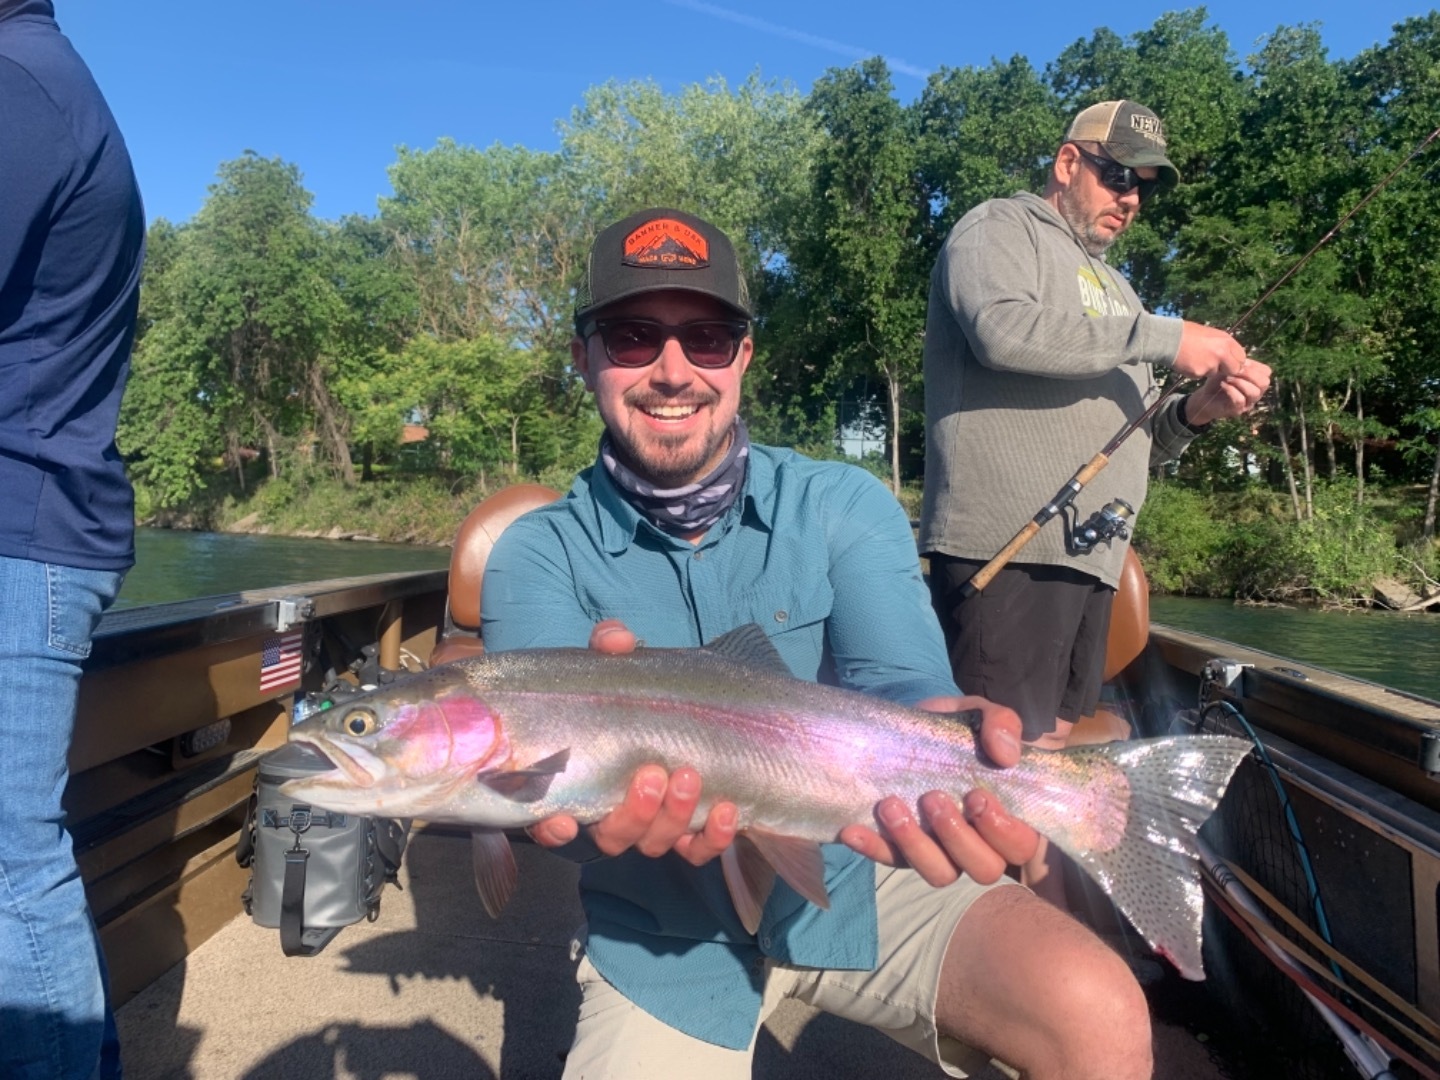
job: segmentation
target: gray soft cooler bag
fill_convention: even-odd
[[[251,880],[243,896],[247,911],[258,925],[279,930],[285,955],[314,956],[345,926],[378,915],[381,891],[387,881],[396,881],[410,822],[337,813],[282,797],[278,787],[287,780],[327,771],[333,766],[317,751],[301,743],[290,743],[265,755],[259,762],[254,792],[237,850],[237,861],[251,868]]]

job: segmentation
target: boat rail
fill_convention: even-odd
[[[1440,812],[1440,702],[1271,653],[1164,626],[1152,624],[1150,638],[1156,666],[1170,674],[1183,673],[1193,677],[1196,686],[1208,663],[1221,656],[1238,664],[1238,680],[1221,691],[1226,698],[1242,704],[1247,717],[1268,730],[1335,761],[1343,761],[1350,770],[1407,796],[1421,805]]]

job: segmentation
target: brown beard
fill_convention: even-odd
[[[1060,190],[1057,208],[1062,217],[1069,224],[1082,246],[1089,255],[1098,257],[1103,255],[1118,237],[1119,232],[1112,236],[1107,236],[1101,233],[1096,226],[1094,220],[1086,217],[1080,207],[1072,188],[1067,187]]]
[[[643,443],[649,457],[642,456],[641,445],[630,437],[628,431],[610,430],[610,436],[617,455],[630,470],[662,489],[681,487],[696,480],[728,447],[734,429],[730,427],[705,440],[693,452],[683,453],[687,437],[658,435]],[[651,395],[635,395],[624,402],[632,408],[639,409],[643,406],[676,405],[696,405],[703,408],[719,401],[717,396],[709,400],[657,398]]]

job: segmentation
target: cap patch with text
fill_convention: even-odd
[[[625,237],[622,247],[622,263],[634,267],[699,268],[709,267],[709,242],[700,232],[673,218],[665,217],[649,221],[636,228]]]

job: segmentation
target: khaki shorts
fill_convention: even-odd
[[[795,998],[822,1011],[873,1027],[939,1065],[950,1076],[965,1077],[989,1065],[989,1057],[937,1032],[935,1009],[940,969],[954,929],[974,901],[990,889],[1017,884],[1006,877],[992,886],[980,886],[966,877],[945,888],[933,888],[912,871],[876,866],[879,943],[878,965],[873,971],[807,969],[768,961],[765,993],[756,1029],[785,998]],[[746,1050],[727,1049],[683,1033],[648,1014],[611,987],[585,957],[576,972],[583,996],[574,1043],[566,1060],[565,1080],[672,1080],[676,1077],[702,1077],[706,1080],[750,1080],[755,1036]]]

